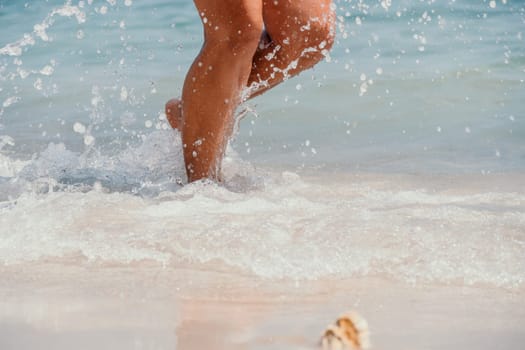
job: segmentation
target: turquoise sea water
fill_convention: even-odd
[[[259,118],[251,117],[243,122],[233,145],[242,158],[256,163],[315,166],[378,171],[489,172],[523,170],[525,166],[525,127],[523,102],[525,95],[524,5],[521,1],[496,2],[493,9],[490,1],[396,1],[386,10],[379,1],[338,1],[339,27],[338,39],[330,60],[279,87],[262,98],[252,101]],[[157,126],[164,101],[180,94],[185,73],[201,45],[200,21],[190,1],[124,2],[96,1],[70,4],[64,1],[29,2],[1,1],[0,6],[1,26],[0,89],[0,133],[11,138],[15,145],[3,146],[2,152],[13,157],[26,159],[46,148],[49,143],[63,143],[73,151],[86,151],[83,134],[75,133],[73,126],[77,121],[85,126],[94,140],[88,147],[103,151],[138,143]],[[30,45],[20,44],[26,34],[32,38]]]
[[[215,261],[266,278],[320,278],[328,276],[386,276],[411,282],[484,284],[504,288],[523,288],[525,273],[525,195],[522,187],[525,169],[525,3],[521,1],[337,1],[338,31],[336,44],[327,61],[246,104],[251,109],[232,141],[225,164],[226,187],[207,184],[179,185],[184,176],[178,135],[169,129],[162,114],[164,102],[180,93],[185,73],[201,46],[201,24],[190,0],[122,1],[47,1],[27,2],[0,0],[0,263],[15,265],[47,258],[116,263],[125,265],[132,261],[154,261],[165,266],[189,261],[197,264]]]

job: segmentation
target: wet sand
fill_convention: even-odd
[[[525,340],[525,307],[523,291],[479,286],[466,287],[447,285],[412,285],[380,279],[326,279],[306,282],[302,281],[262,279],[225,270],[211,264],[203,269],[194,269],[190,266],[170,268],[144,263],[126,267],[119,266],[67,265],[51,262],[32,265],[4,266],[0,268],[0,348],[4,350],[47,349],[281,349],[317,349],[321,331],[341,313],[350,309],[357,310],[368,320],[371,331],[372,348],[380,349],[521,349]]]

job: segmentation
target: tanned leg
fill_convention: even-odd
[[[192,65],[185,79],[181,105],[183,150],[187,174],[190,182],[204,178],[208,178],[220,181],[220,166],[233,121],[233,114],[241,99],[241,93],[247,84],[251,69],[253,58],[263,29],[262,0],[194,0],[203,22],[205,38],[204,46]],[[177,102],[171,104],[176,107]]]
[[[260,94],[287,79],[314,65],[324,57],[333,44],[335,32],[335,17],[330,0],[226,0],[217,5],[214,0],[200,0],[195,2],[203,21],[205,32],[205,43],[201,52],[193,64],[186,78],[182,99],[171,99],[166,105],[166,116],[171,126],[182,130],[186,168],[189,182],[206,177],[219,180],[220,172],[220,164],[233,121],[233,114],[240,101],[240,93],[246,86],[250,86],[249,98]],[[264,19],[265,33],[262,32],[262,23]]]
[[[282,0],[278,1],[270,0],[263,0],[263,14],[266,31],[261,38],[253,59],[253,63],[248,82],[248,86],[256,84],[248,98],[255,97],[283,81],[311,67],[323,58],[333,45],[335,33],[335,14],[332,8],[330,0]],[[176,129],[181,123],[181,99],[171,99],[166,105],[166,114],[171,126]]]
[[[335,36],[335,13],[331,6],[332,0],[263,0],[263,12],[266,34],[265,42],[262,42],[255,54],[248,84],[257,86],[251,91],[250,98],[260,94],[289,78],[313,66],[325,57],[333,45]]]

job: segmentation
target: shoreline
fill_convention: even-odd
[[[184,268],[170,268],[69,266],[62,264],[36,264],[0,268],[1,281],[0,288],[0,344],[4,350],[34,349],[35,344],[46,348],[65,349],[74,345],[79,349],[180,349],[310,349],[316,349],[322,330],[340,314],[350,309],[357,310],[368,320],[372,334],[372,346],[377,349],[441,349],[445,347],[457,349],[489,349],[496,345],[500,348],[519,349],[525,338],[522,327],[525,316],[525,307],[521,301],[524,295],[523,288],[512,292],[496,288],[435,285],[411,285],[377,278],[327,279],[312,281],[274,280],[242,275]]]

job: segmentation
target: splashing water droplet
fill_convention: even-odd
[[[120,99],[122,101],[126,101],[128,97],[128,92],[126,87],[124,85],[122,88],[121,86]]]
[[[18,102],[21,98],[17,96],[13,96],[8,98],[3,102],[3,108],[8,107]]]
[[[73,129],[76,133],[83,134],[86,132],[86,128],[83,124],[79,122],[75,122]]]
[[[84,144],[87,146],[89,146],[93,144],[95,140],[95,138],[91,135],[85,135],[84,138]]]
[[[34,83],[33,85],[36,90],[42,90],[43,86],[42,79],[38,78]]]
[[[47,65],[40,70],[40,74],[47,76],[49,76],[53,74],[54,72],[54,68],[52,66],[48,65]]]

